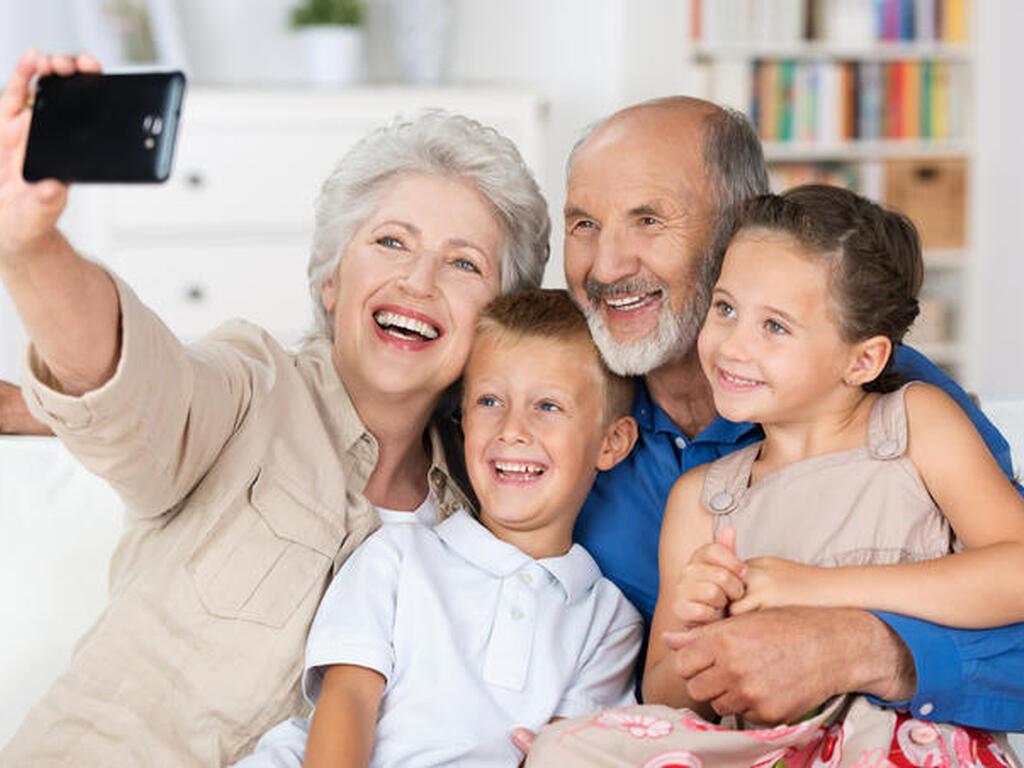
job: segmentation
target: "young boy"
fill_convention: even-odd
[[[634,668],[643,632],[640,616],[571,536],[575,519],[598,470],[609,469],[630,452],[638,429],[629,414],[633,383],[608,372],[591,340],[585,320],[564,291],[534,290],[499,298],[482,312],[465,374],[462,405],[466,468],[481,506],[477,519],[463,510],[432,528],[419,525],[385,526],[365,542],[342,567],[324,597],[308,637],[304,691],[316,708],[311,719],[291,719],[268,732],[240,767],[300,765],[337,766],[517,765],[521,756],[509,738],[514,726],[537,730],[548,721],[633,702]]]

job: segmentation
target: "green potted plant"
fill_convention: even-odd
[[[349,85],[360,81],[362,73],[362,24],[365,14],[364,0],[304,0],[291,9],[291,24],[300,36],[305,53],[308,72],[311,82],[317,85]]]

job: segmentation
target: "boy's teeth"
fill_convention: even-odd
[[[421,320],[390,311],[382,310],[374,313],[374,319],[382,329],[400,338],[408,338],[399,331],[406,331],[416,334],[428,340],[434,340],[439,336],[439,332],[436,328]],[[396,329],[399,333],[393,333]]]
[[[495,467],[500,474],[528,474],[536,476],[543,474],[544,470],[542,466],[530,463],[522,462],[517,462],[495,461]]]

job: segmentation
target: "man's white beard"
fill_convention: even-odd
[[[643,375],[673,360],[682,358],[693,346],[699,334],[707,308],[705,294],[698,282],[690,292],[687,302],[678,314],[673,312],[669,302],[667,289],[663,288],[657,326],[653,332],[639,339],[621,342],[614,339],[605,324],[600,308],[591,303],[583,308],[592,336],[607,366],[617,374],[630,376]]]

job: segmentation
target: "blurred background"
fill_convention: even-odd
[[[586,125],[622,106],[654,96],[683,92],[727,103],[751,115],[765,141],[776,188],[814,179],[845,184],[908,213],[922,229],[928,266],[921,318],[910,339],[975,392],[1024,393],[1024,304],[1018,296],[1024,275],[1018,229],[1024,218],[1024,153],[1020,148],[1023,4],[1010,0],[352,0],[301,2],[274,0],[0,0],[0,72],[9,72],[21,50],[95,51],[108,68],[150,66],[182,68],[190,78],[172,179],[160,188],[84,187],[75,189],[64,225],[76,246],[119,271],[184,339],[194,338],[224,318],[239,315],[258,321],[289,343],[309,328],[311,314],[303,277],[316,187],[355,139],[395,115],[433,106],[463,111],[499,128],[517,142],[549,200],[554,228],[547,285],[560,285],[565,156]],[[25,339],[5,295],[0,298],[0,378],[18,378]]]

